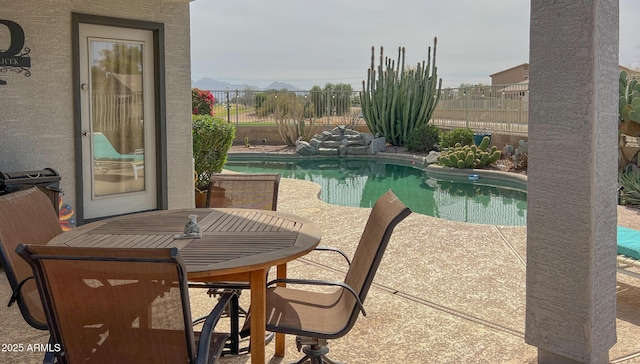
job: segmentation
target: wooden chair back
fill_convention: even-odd
[[[51,200],[37,187],[31,188],[0,196],[0,258],[12,290],[15,290],[19,283],[33,275],[31,267],[15,253],[16,247],[22,243],[43,245],[62,232],[58,217],[51,207]],[[17,303],[25,321],[35,328],[46,330],[47,324],[38,290],[34,280],[28,280],[21,288],[17,298]]]

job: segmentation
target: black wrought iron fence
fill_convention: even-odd
[[[359,91],[303,91],[271,90],[267,91],[245,90],[211,90],[215,98],[215,116],[240,125],[274,125],[280,120],[302,119],[312,121],[314,125],[341,125],[356,126],[365,124],[360,103]],[[522,134],[526,134],[528,130],[528,84],[521,84],[494,86],[481,86],[465,88],[448,88],[443,90],[432,121],[436,125],[451,128],[466,127],[476,130]]]
[[[352,125],[360,123],[364,124],[361,114],[359,92],[333,91],[283,91],[227,90],[212,90],[215,100],[215,116],[224,119],[232,123],[248,125],[275,124],[277,120],[294,119],[310,119],[317,125]]]

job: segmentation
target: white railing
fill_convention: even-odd
[[[432,118],[433,124],[448,128],[457,128],[466,127],[478,131],[485,130],[491,132],[496,132],[518,134],[527,134],[528,128],[529,93],[527,83],[501,86],[482,86],[470,88],[459,88],[442,90],[439,102]]]

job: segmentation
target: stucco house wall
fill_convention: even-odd
[[[74,141],[80,136],[74,135],[72,40],[72,13],[78,13],[164,23],[165,43],[166,123],[168,167],[167,174],[168,208],[193,207],[190,90],[190,33],[189,0],[134,0],[93,1],[69,0],[2,1],[0,18],[18,23],[25,31],[25,47],[29,47],[31,60],[30,77],[12,71],[0,72],[0,79],[6,81],[7,85],[0,85],[0,171],[30,170],[52,167],[62,175],[61,187],[64,192],[64,200],[75,207],[77,203],[75,193],[75,163]],[[7,49],[9,36],[6,27],[0,25],[0,49]]]
[[[490,75],[492,80],[491,85],[505,85],[518,83],[529,79],[529,63],[525,63]]]

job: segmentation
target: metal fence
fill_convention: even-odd
[[[446,89],[441,91],[440,98],[432,119],[435,125],[451,128],[458,128],[465,127],[480,131],[498,132],[510,134],[528,134],[529,95],[527,83],[498,86],[483,86],[464,88]]]
[[[211,90],[215,98],[215,115],[237,125],[264,125],[275,124],[277,120],[298,119],[310,119],[316,125],[343,125],[354,126],[365,124],[362,114],[359,92],[345,91],[291,91],[281,90],[277,91],[233,90]],[[526,134],[528,119],[528,84],[516,84],[503,86],[487,86],[463,88],[448,88],[441,91],[440,100],[434,113],[432,123],[447,128],[457,128],[466,127],[479,131],[498,132],[512,134]]]
[[[305,119],[311,119],[317,125],[351,125],[364,124],[361,114],[359,93],[350,91],[283,91],[225,90],[211,90],[215,99],[215,116],[240,125],[262,125],[275,124],[276,120]]]

